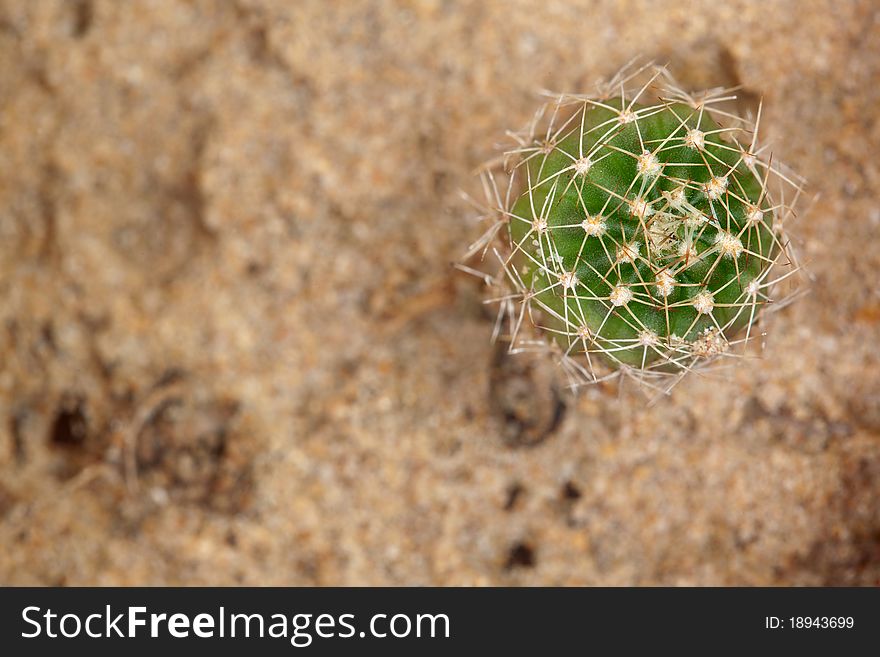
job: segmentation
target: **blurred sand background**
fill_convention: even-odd
[[[880,583],[880,241],[880,6],[875,2],[681,2],[225,1],[1,0],[0,10],[0,420],[0,584],[876,584]],[[816,203],[791,232],[814,277],[810,295],[776,316],[765,355],[719,377],[692,377],[650,409],[641,393],[605,388],[558,399],[542,366],[499,361],[491,344],[492,312],[481,305],[481,284],[450,267],[478,232],[458,190],[476,191],[473,169],[493,153],[505,129],[522,127],[538,104],[537,90],[586,91],[638,54],[664,62],[688,88],[742,84],[744,101],[765,100],[763,130],[777,156],[808,178]],[[530,401],[512,412],[504,400],[511,387]]]

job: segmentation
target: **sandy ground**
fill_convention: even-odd
[[[0,11],[0,537],[0,582],[10,584],[880,584],[880,287],[880,207],[880,10],[874,2],[450,2],[1,0]],[[557,395],[542,364],[506,362],[490,344],[492,318],[479,283],[450,267],[477,233],[458,190],[475,191],[474,168],[491,154],[505,131],[525,124],[542,88],[582,92],[638,54],[665,62],[688,87],[742,84],[744,99],[765,98],[763,127],[776,155],[808,178],[815,204],[791,229],[814,278],[809,295],[776,317],[764,357],[712,378],[693,376],[651,408],[639,392],[597,387],[575,398]],[[513,385],[533,401],[518,415],[505,412],[503,395]]]

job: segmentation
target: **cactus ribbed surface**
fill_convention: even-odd
[[[685,373],[710,360],[734,354],[733,345],[747,342],[776,282],[796,270],[783,228],[795,198],[800,189],[796,181],[757,146],[757,125],[725,108],[732,97],[721,89],[694,95],[681,92],[664,69],[648,66],[612,80],[598,97],[562,95],[548,104],[527,132],[517,136],[519,147],[506,153],[504,171],[487,168],[483,175],[494,223],[472,252],[494,246],[502,265],[509,294],[500,297],[510,319],[512,349],[527,317],[552,341],[576,384],[623,370],[643,374],[642,379]],[[539,133],[539,117],[549,117]],[[498,179],[507,176],[505,192]]]

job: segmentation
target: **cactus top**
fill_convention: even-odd
[[[772,200],[768,188],[769,174],[781,175],[760,156],[745,120],[717,109],[706,96],[699,102],[682,93],[663,96],[654,104],[638,103],[641,92],[628,99],[625,93],[616,98],[560,97],[546,135],[524,143],[512,172],[508,203],[500,204],[508,241],[502,263],[508,278],[522,298],[523,310],[555,341],[568,361],[583,354],[592,380],[594,359],[613,369],[623,366],[644,372],[685,372],[700,362],[726,353],[743,328],[747,335],[767,297],[773,265],[789,259],[781,224],[789,208]]]

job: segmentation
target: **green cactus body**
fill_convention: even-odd
[[[627,373],[661,392],[651,381],[673,375],[672,386],[686,373],[714,360],[743,353],[767,311],[771,299],[781,307],[798,292],[797,264],[784,229],[792,214],[804,179],[766,154],[758,142],[760,107],[756,121],[738,115],[730,103],[735,97],[728,90],[716,89],[692,95],[682,90],[665,68],[648,65],[626,68],[600,87],[599,96],[561,94],[541,108],[525,131],[511,134],[516,146],[480,170],[487,203],[477,205],[490,226],[470,247],[466,259],[492,249],[502,270],[496,275],[461,264],[461,269],[483,277],[500,309],[495,334],[509,340],[511,351],[550,349],[558,357],[572,387]],[[789,289],[781,298],[770,299],[783,285]],[[538,339],[533,328],[552,339]]]
[[[535,138],[533,129],[514,153],[506,202],[496,190],[499,217],[487,240],[505,226],[507,238],[502,265],[524,308],[511,314],[527,315],[555,341],[567,359],[585,353],[593,381],[594,358],[609,367],[658,373],[688,371],[701,362],[725,354],[740,332],[748,333],[768,298],[769,287],[782,277],[770,278],[774,265],[791,262],[781,224],[792,208],[769,198],[768,178],[798,186],[759,156],[752,123],[718,108],[710,91],[698,100],[669,85],[661,86],[652,105],[640,99],[648,84],[634,94],[596,100],[581,96],[558,97],[546,136]],[[654,79],[671,80],[663,69],[655,69]]]

